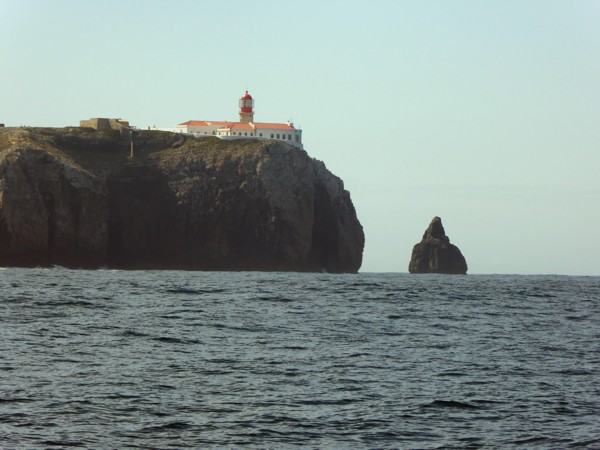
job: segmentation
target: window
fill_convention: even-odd
[[[274,138],[274,134],[272,134],[270,136],[272,140]]]
[[[261,137],[264,135],[261,133],[258,135]]]
[[[277,134],[276,137],[278,139],[280,139],[280,134]]]
[[[298,135],[296,135],[296,142],[300,142],[300,136]]]
[[[247,136],[247,132],[245,132],[244,135]]]
[[[291,140],[292,138],[291,134],[288,134],[288,140]]]

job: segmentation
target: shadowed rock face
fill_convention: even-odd
[[[195,139],[169,133],[139,131],[135,133],[135,160],[129,160],[130,143],[116,132],[103,132],[86,129],[7,129],[0,130],[0,265],[34,266],[55,264],[71,267],[95,267],[222,270],[259,270],[355,272],[361,267],[364,235],[348,193],[341,180],[330,173],[321,162],[286,144],[251,140],[223,141],[213,138]]]
[[[467,274],[467,263],[459,248],[452,244],[446,235],[440,217],[434,217],[424,234],[421,242],[414,246],[409,266],[409,273],[433,273],[456,274]]]

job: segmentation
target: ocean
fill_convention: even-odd
[[[455,276],[363,273],[350,275],[292,273],[80,270],[7,268],[0,271],[0,448],[180,449],[193,448],[600,448],[600,277],[481,275]]]

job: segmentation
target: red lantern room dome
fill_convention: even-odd
[[[240,98],[239,104],[241,113],[253,113],[253,109],[254,103],[252,96],[246,91],[244,95]]]

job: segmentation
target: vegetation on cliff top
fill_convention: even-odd
[[[131,142],[129,136],[123,136],[116,130],[98,131],[89,128],[68,127],[64,128],[0,128],[0,155],[10,149],[25,148],[44,151],[61,161],[70,165],[75,165],[86,171],[100,175],[116,171],[131,166],[152,165],[159,161],[182,157],[189,152],[200,153],[216,161],[221,161],[226,158],[237,158],[248,152],[257,151],[264,147],[264,142],[250,139],[227,141],[212,137],[196,138],[172,133],[153,130],[135,130],[134,135],[134,158],[131,158]]]

